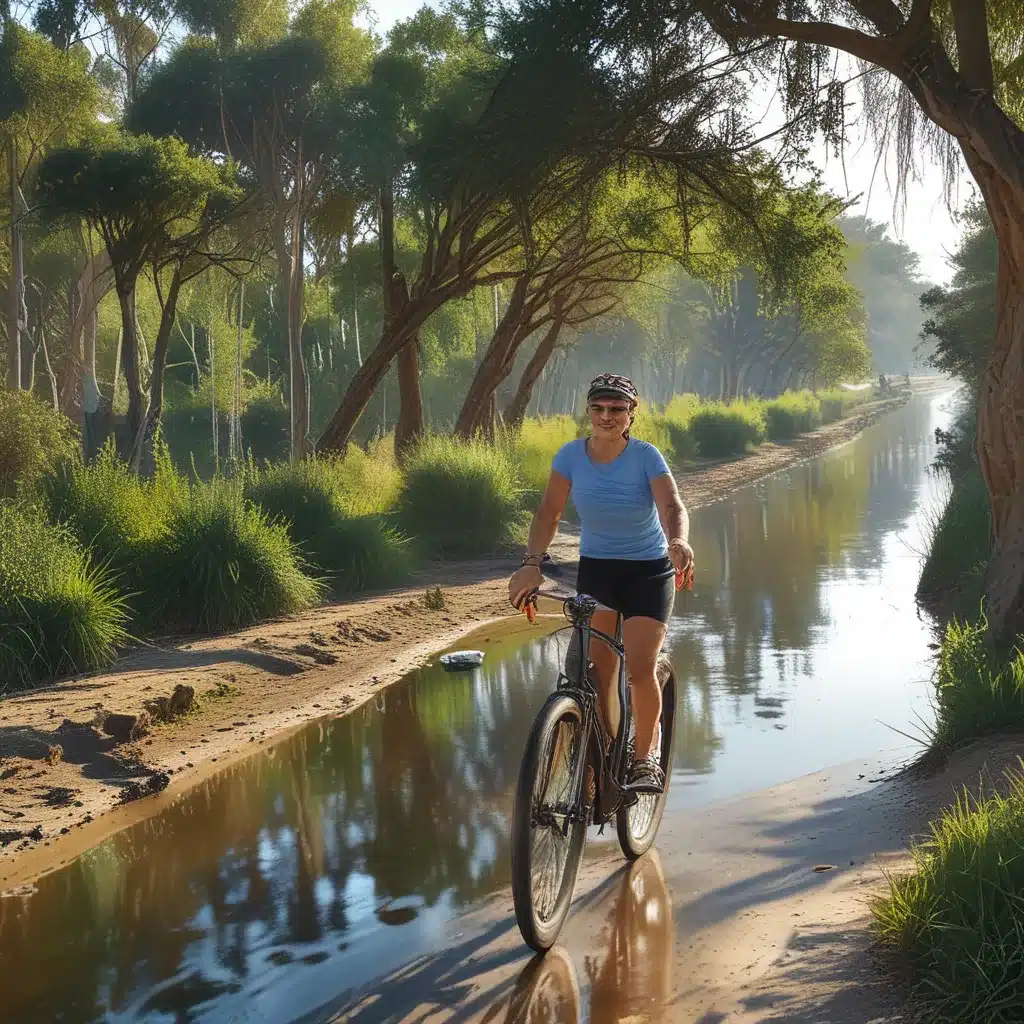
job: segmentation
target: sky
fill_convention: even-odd
[[[946,256],[956,248],[961,232],[945,203],[941,176],[937,168],[928,164],[922,168],[921,180],[908,185],[905,211],[895,208],[893,192],[889,184],[896,181],[891,172],[894,165],[889,162],[889,181],[882,167],[876,167],[876,152],[862,125],[854,121],[850,128],[844,161],[840,162],[828,154],[821,144],[811,156],[823,170],[825,184],[835,194],[848,199],[860,194],[860,201],[849,210],[849,214],[864,214],[872,220],[887,223],[891,236],[905,243],[919,254],[921,277],[935,283],[947,283],[951,275]],[[376,30],[383,34],[397,21],[410,16],[422,5],[423,0],[371,0],[370,4],[376,16]],[[970,176],[963,175],[956,199],[960,207],[972,195]],[[766,108],[771,99],[765,93]]]

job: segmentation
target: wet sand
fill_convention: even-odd
[[[0,891],[11,890],[69,861],[111,832],[156,810],[205,777],[273,742],[312,719],[347,713],[442,650],[466,640],[467,634],[505,618],[503,629],[527,629],[521,619],[510,617],[504,582],[519,560],[495,558],[469,563],[431,565],[418,575],[414,588],[348,603],[328,605],[303,615],[212,638],[155,641],[125,655],[111,670],[0,700]],[[718,500],[736,488],[785,469],[849,440],[902,399],[867,405],[850,418],[784,444],[768,443],[745,459],[686,469],[677,474],[684,501],[693,508]],[[160,703],[180,687],[191,688],[196,698],[188,713],[151,726],[121,742],[91,725],[99,714],[160,714]],[[574,561],[577,547],[572,531],[564,531],[551,548],[556,560]],[[426,588],[440,585],[447,599],[444,610],[430,611],[423,600]],[[921,390],[949,387],[949,383],[922,381]]]
[[[884,872],[904,870],[910,863],[906,848],[965,785],[977,793],[979,779],[999,780],[1024,749],[1024,737],[1011,737],[961,750],[935,774],[905,773],[880,781],[877,760],[851,762],[757,794],[691,812],[666,813],[655,850],[631,866],[624,861],[613,838],[590,843],[572,911],[556,947],[544,958],[530,959],[516,928],[508,893],[450,924],[451,939],[443,952],[422,958],[308,1019],[355,1024],[409,1021],[539,1024],[548,1021],[647,1024],[909,1024],[916,1019],[871,938],[869,901],[884,888]]]

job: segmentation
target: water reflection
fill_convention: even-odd
[[[42,882],[32,896],[0,899],[0,983],[5,1021],[31,1022],[247,1020],[281,1022],[316,1016],[419,955],[449,943],[447,924],[459,911],[508,886],[508,813],[527,730],[552,681],[559,643],[523,643],[521,637],[488,645],[484,666],[467,675],[426,669],[351,716],[309,728],[209,781],[159,815],[123,832]],[[696,589],[681,600],[669,639],[682,686],[673,804],[690,803],[751,790],[890,745],[895,737],[878,719],[906,730],[924,708],[928,634],[913,608],[917,556],[931,482],[932,431],[943,415],[935,403],[919,400],[876,425],[850,446],[696,513],[693,528],[700,569]],[[653,909],[643,957],[635,955],[637,898],[623,896],[610,927],[607,956],[585,963],[580,982],[591,1019],[599,1020],[596,994],[618,992],[649,970],[637,994],[661,992],[659,920]],[[647,868],[640,870],[649,909],[665,902]]]
[[[679,604],[669,638],[684,705],[675,766],[684,784],[673,793],[673,805],[718,798],[777,782],[901,742],[894,730],[919,729],[928,718],[929,631],[917,616],[914,594],[928,516],[937,502],[940,485],[929,469],[934,453],[934,428],[948,420],[945,399],[918,399],[873,426],[851,444],[695,513],[691,539],[699,555],[697,585]]]
[[[544,957],[536,957],[522,970],[508,1003],[504,1024],[565,1024],[588,1021],[592,1024],[618,1024],[629,1019],[654,1023],[662,1019],[672,992],[672,967],[674,956],[674,929],[671,900],[656,850],[625,869],[613,898],[611,910],[599,940],[599,953],[584,958],[586,985],[582,994],[571,957],[557,946]]]

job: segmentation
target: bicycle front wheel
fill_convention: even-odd
[[[619,808],[616,817],[617,833],[622,851],[629,860],[638,859],[653,845],[666,805],[673,760],[677,696],[675,676],[670,661],[664,655],[659,658],[657,675],[662,691],[662,710],[660,720],[660,745],[659,760],[665,779],[665,787],[661,794],[641,794],[633,804]]]
[[[587,779],[584,773],[582,794],[573,793],[579,759],[586,757],[587,747],[581,708],[573,696],[558,694],[550,698],[538,716],[529,737],[520,770],[512,822],[512,887],[516,918],[524,940],[533,949],[542,953],[553,945],[567,916],[577,877],[587,830]]]

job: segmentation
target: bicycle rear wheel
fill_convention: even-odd
[[[586,836],[586,779],[577,807],[571,806],[575,795],[571,792],[579,757],[586,757],[587,747],[581,708],[574,698],[563,693],[552,696],[539,714],[530,733],[519,774],[512,823],[512,889],[517,922],[526,944],[540,953],[553,946],[569,910]]]
[[[653,845],[666,806],[673,759],[676,713],[676,680],[670,661],[663,654],[658,661],[657,676],[662,689],[662,709],[660,721],[661,731],[659,761],[665,777],[664,791],[659,794],[641,794],[634,803],[620,808],[616,815],[617,834],[623,854],[630,860],[638,859]]]

